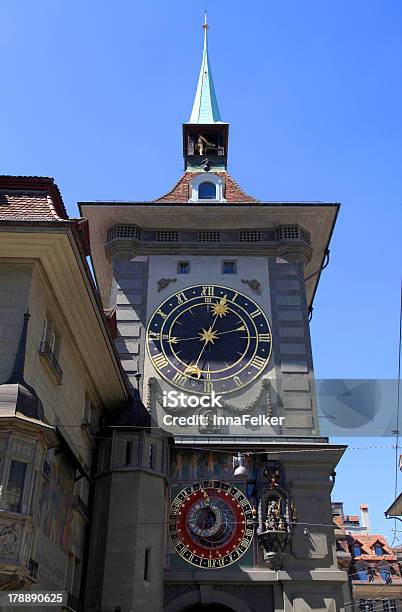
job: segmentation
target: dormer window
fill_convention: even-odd
[[[216,199],[216,186],[214,183],[207,181],[200,183],[198,190],[198,199]]]
[[[384,552],[382,545],[379,543],[377,543],[374,548],[376,556],[381,556],[385,553]]]
[[[217,203],[226,202],[225,198],[223,197],[225,184],[223,179],[219,175],[212,173],[203,173],[201,174],[196,174],[190,183],[189,196],[190,194],[189,202],[200,202]]]

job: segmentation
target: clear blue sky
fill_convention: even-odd
[[[201,60],[203,8],[209,10],[211,62],[222,117],[231,124],[229,156],[230,171],[245,190],[265,200],[322,200],[343,202],[331,249],[331,263],[323,274],[315,303],[312,333],[317,377],[396,377],[401,234],[402,92],[402,3],[398,0],[340,0],[331,3],[320,0],[256,0],[246,3],[235,0],[178,0],[141,2],[92,0],[4,0],[0,5],[1,109],[0,173],[50,175],[56,179],[71,215],[78,215],[76,201],[88,199],[151,199],[167,191],[182,172],[181,123],[189,118]],[[369,504],[374,530],[390,534],[390,525],[382,517],[393,497],[393,450],[348,451],[339,468],[334,498],[344,500],[347,512],[357,513],[360,502]],[[373,444],[373,440],[350,440],[353,446]],[[393,443],[388,439],[376,443]]]

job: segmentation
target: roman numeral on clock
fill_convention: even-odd
[[[258,337],[259,342],[270,342],[271,340],[271,334],[269,333],[261,333],[263,334],[259,334]]]
[[[181,540],[177,537],[173,537],[175,538],[172,538],[173,545],[176,547],[180,545],[181,544],[182,544]]]
[[[253,367],[257,368],[255,369],[259,369],[263,368],[266,362],[265,359],[262,358],[258,356],[255,356],[250,365]]]
[[[182,292],[177,294],[176,295],[176,296],[178,304],[183,304],[184,302],[188,300],[187,296]]]
[[[157,368],[161,369],[162,368],[166,367],[168,364],[168,362],[166,358],[162,353],[157,353],[159,354],[155,355],[152,357],[153,361]]]
[[[202,287],[201,296],[214,296],[214,287],[212,286],[204,286]]]
[[[239,376],[235,376],[234,375],[233,380],[235,383],[237,387],[241,387],[242,385],[242,384],[241,380]]]
[[[244,547],[246,550],[250,542],[248,538],[243,538],[239,544],[239,547]]]
[[[254,318],[262,314],[260,309],[258,309],[254,310],[254,311],[250,313],[250,317],[253,318]]]
[[[172,379],[172,382],[177,385],[181,387],[184,387],[186,383],[186,379],[187,380],[185,376],[178,372],[177,372]]]
[[[203,384],[203,389],[205,393],[212,393],[213,389],[213,384],[211,381],[205,380]]]

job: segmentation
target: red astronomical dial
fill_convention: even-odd
[[[169,533],[176,552],[189,563],[202,568],[216,568],[225,567],[239,560],[250,546],[254,532],[254,524],[252,508],[245,495],[238,489],[230,484],[215,480],[198,482],[183,489],[176,497],[172,503],[169,516]]]

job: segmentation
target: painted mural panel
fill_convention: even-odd
[[[39,505],[40,512],[38,517],[39,523],[39,527],[46,537],[59,546],[66,552],[68,551],[72,532],[72,521],[73,517],[72,508],[72,500],[74,481],[74,472],[65,460],[56,457],[54,461],[50,463],[50,469],[48,472],[48,478],[43,478],[41,486]]]
[[[179,450],[172,453],[171,477],[173,481],[179,483],[189,482],[191,483],[202,478],[230,481],[234,481],[233,453],[225,452],[201,452],[181,451]],[[249,474],[249,479],[252,480],[256,478],[255,467],[251,458],[246,457],[245,461]]]

